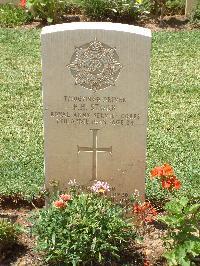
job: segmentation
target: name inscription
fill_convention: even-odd
[[[130,127],[141,124],[141,114],[137,112],[130,113],[120,111],[126,109],[127,102],[126,98],[113,97],[81,96],[64,96],[63,99],[64,103],[63,104],[62,110],[50,110],[50,117],[55,120],[56,123],[68,126],[82,126],[84,125],[89,126],[121,126]]]

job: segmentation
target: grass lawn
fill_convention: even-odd
[[[154,166],[168,162],[175,168],[175,172],[182,182],[183,188],[179,193],[199,194],[200,188],[199,182],[200,172],[200,91],[200,31],[168,32],[153,33],[153,43],[151,67],[151,78],[149,112],[148,141],[147,176],[150,169]],[[44,179],[43,166],[43,148],[41,82],[40,49],[40,30],[6,29],[0,29],[0,84],[1,110],[0,127],[1,131],[0,152],[0,195],[7,195],[20,194],[30,200],[34,195],[38,195],[43,184]],[[162,192],[155,182],[151,183],[147,180],[147,195],[156,198],[162,197]]]

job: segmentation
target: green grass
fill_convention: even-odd
[[[151,167],[168,162],[174,166],[177,176],[181,179],[183,186],[182,192],[192,194],[199,193],[200,161],[200,146],[199,142],[200,136],[200,83],[200,31],[168,32],[153,33],[153,43],[151,67],[151,78],[149,112],[147,176]],[[26,199],[38,194],[43,184],[43,142],[42,119],[40,50],[39,30],[28,30],[0,29],[0,74],[1,116],[0,120],[1,136],[0,148],[1,152],[0,163],[0,195],[22,194]],[[156,184],[147,181],[147,196],[159,198],[163,193],[158,189]]]
[[[148,170],[157,165],[167,162],[174,166],[176,174],[181,180],[183,184],[182,193],[199,194],[200,190],[199,180],[200,176],[200,81],[200,31],[184,31],[174,33],[166,32],[153,34],[153,47],[151,65],[151,78],[148,135]],[[161,193],[157,192],[154,185],[148,183],[148,195],[158,197]]]
[[[30,197],[34,194],[38,194],[43,182],[43,152],[42,148],[43,144],[42,123],[41,89],[40,44],[39,38],[40,32],[36,30],[26,30],[0,29],[0,65],[2,66],[0,70],[1,98],[1,116],[0,121],[1,127],[1,139],[0,148],[1,152],[0,165],[1,176],[0,177],[0,194],[10,194],[21,193],[26,197]]]

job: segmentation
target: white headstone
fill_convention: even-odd
[[[151,38],[150,30],[128,25],[108,23],[70,23],[45,27],[42,31],[42,60],[43,82],[44,128],[45,164],[46,187],[49,188],[52,181],[58,181],[62,189],[66,187],[70,179],[75,179],[82,185],[86,186],[97,180],[105,180],[111,185],[114,197],[125,198],[137,189],[144,195],[145,187],[146,143],[148,90],[149,84],[149,69]]]

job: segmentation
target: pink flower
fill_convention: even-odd
[[[64,202],[61,200],[56,200],[58,201],[54,201],[54,203],[53,203],[56,208],[65,208],[66,206],[65,202]]]
[[[67,194],[61,194],[60,196],[60,200],[61,198],[64,202],[72,200],[71,199],[71,195]]]
[[[97,193],[101,193],[105,194],[103,193],[110,191],[110,187],[108,183],[106,182],[101,181],[97,181],[91,188],[92,191]]]

